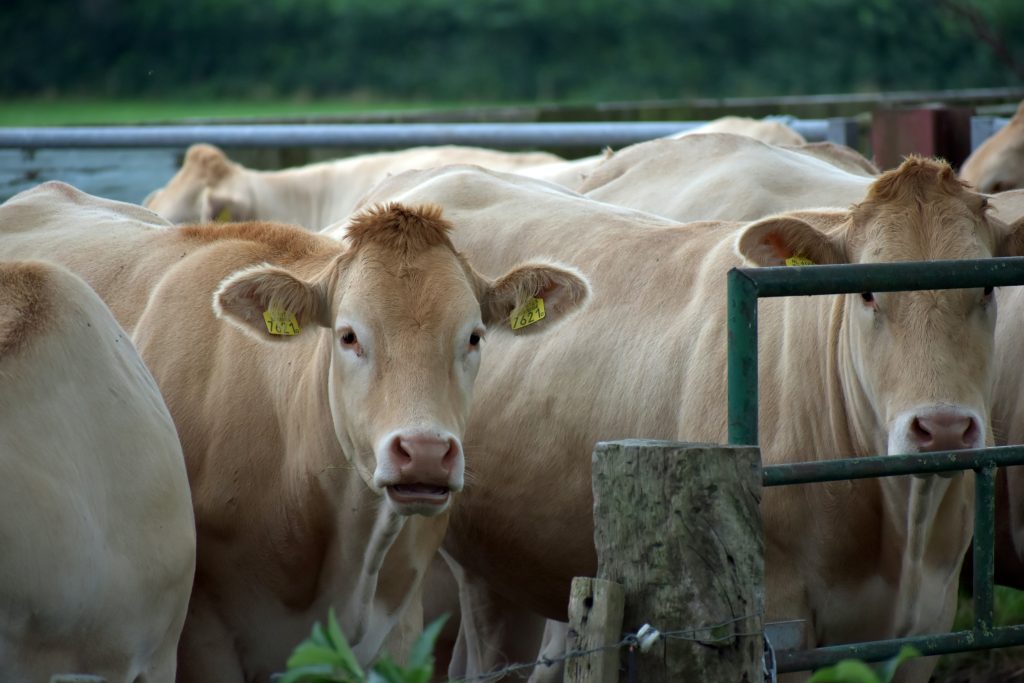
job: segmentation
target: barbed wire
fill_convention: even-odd
[[[548,666],[606,651],[617,650],[626,647],[637,649],[643,646],[644,651],[658,639],[677,640],[705,643],[718,643],[741,637],[764,636],[763,630],[751,632],[732,632],[716,637],[710,637],[711,632],[727,627],[746,620],[762,617],[764,613],[759,612],[733,618],[717,624],[682,630],[664,632],[651,628],[646,638],[642,627],[635,633],[626,634],[618,643],[581,650],[573,650],[555,657],[542,657],[533,662],[512,664],[501,669],[466,678],[451,679],[449,683],[487,683],[498,680],[506,676],[532,670],[539,666]],[[696,634],[708,632],[709,637],[697,637]]]

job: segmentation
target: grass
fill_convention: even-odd
[[[70,99],[55,99],[40,98],[6,100],[0,104],[0,126],[16,127],[25,126],[160,123],[182,122],[191,119],[239,118],[314,117],[383,111],[435,110],[471,106],[472,103],[402,102],[369,101],[346,99],[303,100],[215,100],[193,101],[182,99],[127,99],[121,100],[78,98]]]
[[[932,680],[941,683],[1007,683],[1024,680],[1024,645],[1019,647],[960,653],[941,657]],[[995,626],[1024,624],[1024,592],[996,585],[995,590]],[[973,624],[973,604],[969,595],[961,593],[953,630],[970,630]]]

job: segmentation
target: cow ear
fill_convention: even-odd
[[[301,280],[282,268],[265,264],[235,272],[221,282],[213,296],[213,307],[216,315],[261,340],[274,341],[286,341],[301,334],[306,326],[330,326],[326,291],[321,285]]]
[[[254,220],[252,208],[249,203],[243,197],[225,192],[223,189],[211,188],[204,191],[200,209],[200,221],[204,223],[211,222],[236,222]]]
[[[549,263],[526,263],[518,266],[503,276],[485,286],[481,299],[483,321],[489,328],[510,330],[518,334],[526,334],[543,331],[582,306],[590,295],[590,285],[587,279],[575,269],[565,265]]]
[[[736,243],[736,252],[746,260],[756,266],[772,266],[846,263],[847,259],[839,240],[823,232],[802,217],[784,215],[766,218],[750,224],[741,231]],[[834,222],[830,215],[829,222]]]
[[[996,250],[995,256],[1024,256],[1024,218],[1023,216],[1010,225],[1000,240]]]

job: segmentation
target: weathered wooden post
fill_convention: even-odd
[[[647,651],[624,655],[620,680],[627,680],[629,666],[635,666],[635,679],[649,683],[696,681],[711,683],[754,683],[762,680],[763,582],[763,533],[759,509],[761,482],[759,450],[755,447],[632,440],[597,444],[593,458],[595,530],[599,578],[621,584],[626,592],[622,632],[634,633],[646,623],[664,634]]]

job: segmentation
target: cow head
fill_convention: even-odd
[[[254,219],[254,200],[248,177],[250,173],[243,167],[232,161],[218,148],[207,144],[197,144],[190,147],[185,156],[182,166],[166,186],[151,193],[144,201],[144,206],[174,223],[241,221]]]
[[[461,437],[464,432],[485,334],[510,334],[515,323],[518,335],[542,331],[585,301],[590,287],[583,277],[567,267],[543,263],[522,264],[495,281],[479,275],[453,247],[447,235],[450,227],[435,206],[412,209],[396,204],[370,208],[350,220],[343,252],[322,273],[305,280],[283,268],[266,265],[241,271],[224,280],[214,296],[216,313],[264,340],[291,342],[317,329],[330,350],[325,385],[337,439],[367,485],[384,495],[401,514],[436,514],[448,508],[451,493],[462,489],[464,466]]]
[[[961,177],[973,185],[981,193],[997,193],[1013,189],[1024,188],[1024,102],[1022,102],[1013,118],[1000,130],[978,147],[965,162],[961,171]]]
[[[981,447],[988,441],[995,309],[992,287],[972,289],[905,292],[866,292],[838,297],[832,332],[837,355],[837,368],[852,438],[861,452],[906,453]],[[1022,254],[1024,221],[1009,227],[988,216],[986,199],[965,189],[945,163],[912,157],[873,183],[864,201],[843,212],[806,212],[768,218],[749,225],[739,237],[738,251],[757,265],[782,265],[788,257],[801,256],[818,264],[869,263],[947,259],[974,259]]]

